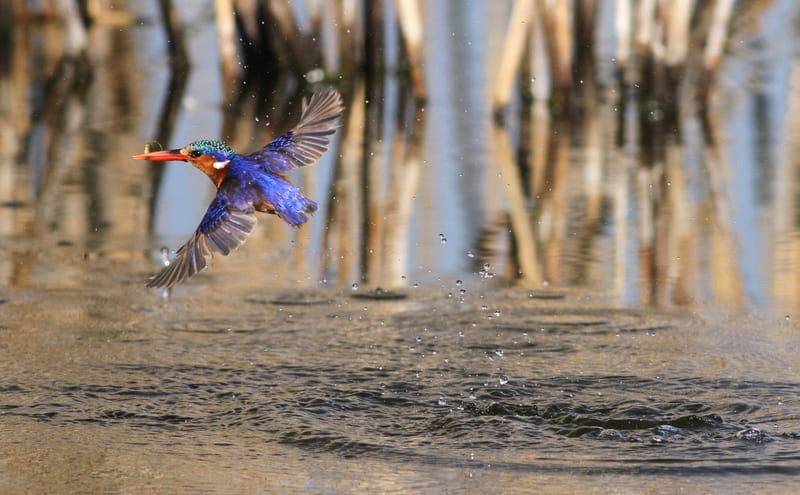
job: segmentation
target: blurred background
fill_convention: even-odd
[[[800,304],[800,100],[798,90],[798,4],[792,1],[538,0],[467,1],[457,0],[149,0],[0,0],[0,284],[17,288],[137,285],[160,268],[160,247],[178,248],[196,227],[214,191],[206,176],[183,163],[151,164],[130,159],[153,140],[170,149],[200,138],[221,138],[241,152],[252,152],[297,122],[301,99],[320,86],[335,86],[344,96],[347,109],[343,128],[335,135],[332,149],[317,166],[296,171],[292,179],[322,206],[310,223],[297,231],[266,215],[244,247],[185,285],[260,287],[358,286],[392,288],[422,286],[457,296],[464,279],[531,289],[572,288],[605,293],[622,305],[761,307],[790,312]]]

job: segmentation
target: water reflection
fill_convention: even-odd
[[[530,287],[571,286],[612,291],[622,303],[668,306],[712,302],[735,307],[776,303],[790,311],[795,306],[793,240],[796,236],[793,163],[794,119],[785,117],[794,104],[793,57],[774,57],[770,48],[796,36],[788,20],[796,11],[784,1],[758,10],[733,11],[727,49],[716,57],[709,52],[696,66],[689,58],[678,73],[637,72],[629,66],[655,61],[623,53],[620,84],[604,63],[573,77],[560,73],[559,45],[549,45],[561,20],[556,12],[544,12],[544,23],[536,21],[518,73],[535,83],[489,101],[495,74],[515,37],[502,29],[526,2],[462,6],[436,1],[424,7],[422,59],[426,78],[413,85],[390,69],[403,67],[405,53],[395,32],[367,22],[367,52],[353,60],[321,54],[313,65],[264,74],[249,67],[232,81],[229,66],[222,90],[218,82],[214,20],[183,4],[163,14],[203,25],[196,36],[186,40],[192,69],[156,54],[166,46],[157,19],[139,11],[110,23],[101,14],[89,30],[85,52],[73,32],[50,20],[51,13],[72,27],[74,13],[22,10],[16,14],[26,21],[6,26],[2,75],[4,233],[11,244],[3,273],[7,285],[38,285],[43,272],[30,248],[12,243],[17,235],[32,236],[43,250],[63,242],[140,259],[145,273],[161,245],[172,244],[192,229],[208,198],[208,188],[179,165],[141,167],[127,159],[152,138],[170,147],[201,137],[223,137],[239,150],[253,150],[285,129],[308,90],[304,80],[324,59],[329,83],[338,85],[348,99],[347,121],[332,157],[295,177],[323,206],[312,224],[297,234],[265,219],[254,243],[271,247],[262,283],[313,286],[323,281],[346,286],[355,281],[373,286],[396,287],[478,272],[488,262],[502,283]],[[313,32],[346,48],[354,41],[338,31],[326,34],[320,23],[330,11],[308,11],[314,29],[301,35],[306,50],[322,50]],[[527,87],[535,98],[561,92],[568,84],[577,88],[568,99],[526,102]],[[626,10],[579,11],[605,22]],[[399,21],[392,2],[385,4],[388,24]],[[760,16],[761,25],[739,21],[746,16]],[[228,271],[250,264],[222,261]],[[594,54],[614,51],[599,41]],[[245,52],[244,61],[256,65],[255,53]],[[577,60],[595,60],[579,49]],[[259,258],[254,248],[241,256]],[[46,278],[67,280],[55,271]]]

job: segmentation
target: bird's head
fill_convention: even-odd
[[[160,161],[184,161],[190,163],[207,174],[212,181],[218,187],[227,174],[231,160],[238,154],[223,142],[218,140],[197,140],[180,149],[148,152],[136,155],[132,158],[139,160]]]

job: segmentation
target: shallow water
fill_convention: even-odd
[[[176,300],[160,304],[149,294],[122,291],[59,290],[17,294],[4,304],[1,413],[4,490],[47,491],[55,485],[79,491],[307,491],[318,493],[495,490],[511,493],[541,490],[616,492],[735,491],[745,483],[753,490],[791,491],[800,469],[796,324],[766,317],[704,319],[696,315],[612,308],[603,297],[570,292],[499,290],[476,279],[461,300],[421,289],[396,294],[326,290],[287,292],[239,293],[207,284]]]
[[[618,117],[623,97],[605,92],[575,123],[551,122],[537,110],[533,133],[545,135],[541,170],[531,164],[523,210],[536,245],[525,252],[510,192],[521,124],[493,128],[488,94],[510,2],[426,2],[429,102],[395,129],[398,107],[404,106],[395,76],[386,75],[383,135],[370,150],[386,160],[376,165],[375,197],[360,189],[360,176],[341,172],[356,153],[346,131],[321,163],[292,177],[322,206],[308,225],[296,231],[264,215],[245,246],[165,296],[141,286],[161,265],[160,247],[176,248],[191,234],[210,198],[211,184],[185,164],[167,165],[158,181],[152,167],[129,159],[154,137],[169,78],[162,33],[152,13],[145,12],[129,27],[99,25],[92,29],[93,76],[87,88],[57,95],[50,108],[32,109],[48,90],[47,64],[36,65],[48,26],[17,31],[31,46],[15,56],[10,77],[0,77],[2,110],[0,136],[0,464],[0,492],[371,493],[676,493],[795,492],[800,468],[800,371],[798,367],[798,258],[796,128],[796,5],[777,1],[742,29],[725,57],[709,113],[715,139],[706,139],[698,116],[689,112],[657,160],[636,140],[617,142],[639,116]],[[222,104],[212,23],[188,1],[193,66],[167,148],[222,134],[239,149],[253,149],[287,126],[266,116],[295,96],[284,86],[266,95],[240,87],[252,102],[235,111]],[[392,205],[405,190],[412,203],[407,226]],[[374,201],[366,228],[361,194]],[[354,89],[347,110],[354,115],[361,104]],[[30,94],[29,108],[19,102],[8,94]],[[520,273],[525,259],[540,273]]]

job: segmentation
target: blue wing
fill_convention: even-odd
[[[268,144],[262,149],[246,157],[260,164],[265,171],[276,173],[286,172],[290,169],[315,164],[327,150],[329,142],[328,136],[334,133],[340,124],[340,118],[344,108],[342,102],[341,96],[335,89],[330,88],[314,93],[309,101],[303,101],[302,111],[300,122],[290,131],[280,136]]]
[[[175,259],[159,273],[149,280],[147,287],[157,288],[162,287],[171,287],[182,282],[205,268],[212,257],[214,251],[227,255],[243,243],[252,230],[256,222],[255,212],[252,205],[240,206],[235,205],[219,195],[212,201],[199,226],[192,236],[176,253]]]

